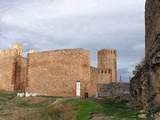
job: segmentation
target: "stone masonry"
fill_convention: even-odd
[[[100,97],[110,98],[114,100],[118,100],[120,101],[125,100],[129,101],[130,100],[130,96],[129,87],[130,86],[129,83],[119,83],[121,82],[117,83],[104,84],[98,83],[97,86],[97,96]]]
[[[139,106],[139,107],[148,108],[155,106],[156,107],[160,107],[160,1],[158,0],[146,0],[145,13],[145,33],[146,31],[145,38],[145,60],[139,65],[138,66],[136,70],[135,75],[132,79],[131,82],[131,88],[130,93],[131,91],[132,100],[133,104]]]
[[[89,51],[81,49],[67,49],[65,50],[60,50],[44,52],[36,53],[29,54],[28,59],[29,57],[28,66],[28,92],[32,92],[44,95],[55,96],[75,96],[75,89],[76,81],[80,81],[81,83],[81,94],[84,95],[84,92],[87,92],[87,83],[89,83],[90,79],[90,64]]]
[[[117,55],[116,50],[112,49],[109,50],[103,49],[99,51],[98,52],[98,68],[106,70],[111,70],[112,72],[112,82],[117,82]]]
[[[11,49],[6,50],[2,51],[0,51],[0,67],[1,65],[0,74],[0,89],[12,91],[15,90],[19,90],[17,91],[24,89],[26,80],[26,59],[21,56],[22,54],[22,49],[20,44],[14,44]]]
[[[97,89],[96,87],[98,83],[106,84],[114,82],[117,82],[117,59],[117,55],[115,50],[102,49],[98,53],[98,67],[92,67],[90,63],[91,63],[90,58],[90,51],[83,49],[70,49],[54,50],[41,52],[37,52],[33,50],[29,51],[27,58],[22,57],[22,51],[23,53],[22,45],[18,44],[14,44],[11,49],[0,51],[0,63],[1,67],[0,72],[0,89],[12,91],[17,91],[21,92],[34,93],[39,95],[52,96],[67,96],[72,97],[76,96],[76,83],[79,82],[80,84],[80,96],[82,97],[86,95],[91,96],[95,96],[97,93]]]

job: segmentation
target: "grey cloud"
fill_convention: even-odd
[[[12,42],[18,41],[23,43],[26,51],[32,48],[38,50],[45,50],[61,48],[69,48],[82,47],[88,49],[92,51],[92,57],[93,65],[96,65],[96,53],[98,49],[105,48],[116,48],[118,51],[118,65],[119,69],[127,68],[129,72],[134,69],[134,65],[144,57],[144,1],[134,0],[127,0],[119,2],[118,0],[98,0],[100,1],[94,0],[66,0],[68,1],[60,0],[11,0],[0,0],[0,48],[7,48]]]
[[[129,68],[120,68],[122,69],[118,69],[118,78],[120,81],[129,82],[129,81],[131,77],[131,72],[127,69]]]

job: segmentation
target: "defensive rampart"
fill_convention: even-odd
[[[28,55],[28,84],[29,84],[28,88],[28,92],[31,92],[36,93],[41,95],[58,96],[75,96],[76,94],[76,82],[80,80],[81,86],[81,95],[84,96],[84,91],[86,91],[87,84],[90,80],[90,55],[89,51],[81,49],[63,49],[65,50],[60,50],[44,52],[36,53],[32,53]]]

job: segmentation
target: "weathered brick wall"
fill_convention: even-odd
[[[151,95],[152,106],[160,107],[160,72],[160,1],[158,0],[146,0],[146,10],[145,14],[146,28],[146,61],[150,66],[150,78],[152,90],[153,91]]]
[[[151,49],[154,49],[151,47],[155,46],[153,44],[155,43],[157,35],[160,34],[160,1],[158,0],[146,0],[145,13],[145,28],[146,32],[145,36],[146,52],[146,58],[148,55],[150,51],[151,53]]]
[[[0,85],[0,89],[5,90],[11,91],[15,90],[16,91],[21,91],[23,90],[24,92],[26,82],[27,74],[26,75],[27,69],[27,59],[24,58],[20,56],[12,57],[8,57],[9,56],[5,57],[0,57],[0,80],[1,84]]]
[[[42,52],[36,52],[32,50],[29,53],[27,58],[23,58],[22,55],[23,50],[21,44],[16,43],[10,48],[6,50],[0,51],[0,62],[1,70],[0,76],[1,84],[0,89],[8,90],[12,90],[21,92],[25,91],[28,92],[37,93],[41,95],[62,96],[76,96],[76,82],[80,80],[81,86],[81,96],[85,96],[87,92],[89,96],[95,96],[97,91],[96,85],[99,83],[103,83],[107,84],[115,81],[116,75],[116,50],[101,50],[98,54],[98,61],[100,61],[98,68],[90,67],[90,55],[89,51],[82,49],[70,49],[58,50]]]
[[[24,91],[27,84],[27,59],[22,57],[23,56],[18,56],[16,57],[15,68],[15,77],[14,90],[20,91]]]
[[[89,51],[81,49],[63,49],[65,50],[60,50],[44,52],[36,53],[32,53],[28,55],[28,86],[27,90],[28,92],[37,93],[41,95],[62,96],[75,96],[75,92],[76,82],[78,80],[80,80],[81,84],[81,96],[84,96],[84,92],[88,91],[87,90],[87,85],[90,81],[90,55]]]
[[[131,100],[131,104],[136,107],[149,108],[153,98],[152,99],[154,92],[154,91],[152,87],[152,82],[151,73],[147,67],[145,66],[141,66],[141,68],[139,68],[139,69],[135,74],[135,76],[131,79],[130,84],[130,88]]]
[[[14,85],[15,73],[14,75],[15,69],[15,58],[13,57],[1,57],[0,60],[0,89],[3,90],[13,91],[14,89]]]
[[[27,67],[27,59],[26,59],[21,56],[22,54],[22,46],[19,44],[14,44],[11,48],[4,50],[0,51],[0,84],[0,89],[12,91],[14,90],[19,91],[24,91],[25,87],[26,80],[27,74],[26,75]]]
[[[98,68],[91,67],[90,64],[91,60],[90,59],[90,53],[88,50],[80,49],[69,49],[59,50],[40,52],[36,52],[32,50],[29,53],[27,58],[23,58],[22,55],[23,50],[21,44],[14,44],[11,48],[6,50],[0,51],[0,64],[2,64],[1,75],[1,83],[0,89],[9,90],[13,90],[21,92],[26,91],[26,92],[37,93],[41,95],[62,96],[76,96],[76,82],[80,80],[81,86],[81,96],[87,95],[84,93],[88,93],[89,96],[95,96],[97,92],[97,84],[102,83],[107,84],[113,82],[116,77],[116,50],[101,50],[98,54],[98,58],[99,63]]]
[[[91,68],[91,72],[90,70],[91,74],[90,72],[91,77],[90,86],[91,86],[89,90],[90,90],[90,94],[93,96],[95,96],[97,92],[97,86],[98,82],[100,85],[100,83],[103,84],[108,84],[112,82],[112,73],[110,69],[103,69],[92,67]]]
[[[111,83],[109,84],[97,84],[97,96],[100,97],[105,97],[114,99],[125,100],[129,100],[130,96],[129,92],[130,94],[129,87],[129,83]]]
[[[145,13],[145,53],[145,58],[144,65],[141,65],[140,69],[138,69],[134,77],[132,78],[131,83],[131,91],[132,101],[134,105],[139,106],[145,108],[149,108],[155,106],[157,107],[160,106],[160,83],[159,85],[160,80],[160,76],[159,72],[160,68],[160,1],[158,0],[146,0]]]
[[[21,72],[20,76],[21,82],[22,83],[20,89],[21,90],[25,90],[25,89],[27,86],[28,85],[27,80],[28,72],[27,74],[28,68],[27,64],[28,66],[27,62],[27,58],[21,57],[21,62],[20,60],[21,68]]]

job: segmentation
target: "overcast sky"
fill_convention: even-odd
[[[134,67],[144,56],[144,8],[145,0],[125,0],[121,1],[117,0],[0,0],[0,48],[3,49],[9,47],[12,43],[17,42],[21,42],[24,44],[25,50],[31,49],[35,49],[40,51],[45,50],[67,48],[83,48],[88,49],[92,51],[92,65],[96,65],[96,54],[97,50],[104,48],[113,48],[117,49],[118,53],[118,67],[119,73],[122,77],[122,79],[126,79],[130,74]]]

